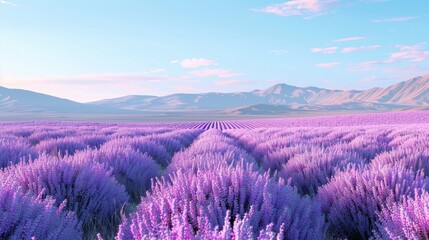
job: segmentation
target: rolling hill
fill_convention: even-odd
[[[350,112],[383,111],[410,109],[429,109],[429,75],[418,77],[383,88],[373,88],[365,90],[332,90],[314,87],[297,87],[285,84],[278,84],[266,89],[247,92],[223,93],[216,92],[196,94],[185,94],[181,93],[164,96],[135,95],[86,103],[81,103],[30,91],[0,87],[0,118],[7,119],[17,116],[26,115],[28,120],[36,116],[43,116],[47,115],[55,117],[66,114],[97,116],[102,119],[107,116],[121,116],[125,119],[132,115],[132,119],[137,121],[143,116],[152,116],[154,120],[158,115],[166,119],[172,119],[176,116],[194,118],[200,115],[215,117],[244,115],[263,116],[319,112]]]
[[[272,109],[275,106],[282,106],[277,109],[283,112],[285,109],[320,110],[336,110],[345,109],[349,110],[376,109],[382,109],[387,110],[419,107],[429,104],[429,74],[424,76],[415,78],[384,88],[373,88],[366,90],[351,90],[347,91],[326,89],[314,87],[307,87],[303,88],[292,86],[285,84],[278,84],[263,90],[256,90],[249,92],[227,93],[178,94],[158,97],[150,96],[128,96],[114,99],[110,99],[89,103],[90,105],[116,107],[115,108],[135,110],[158,111],[199,110],[216,110],[240,108],[256,105],[263,112],[268,109],[261,109],[261,106]]]

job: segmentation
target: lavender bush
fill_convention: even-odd
[[[377,156],[371,163],[374,168],[378,168],[384,165],[402,165],[406,168],[413,171],[417,172],[422,171],[424,172],[425,176],[429,176],[429,148],[424,147],[418,148],[408,147],[402,148],[404,147],[400,147],[391,151],[385,152]]]
[[[414,198],[405,198],[400,204],[396,203],[387,204],[379,214],[378,228],[374,235],[374,239],[408,239],[412,240],[429,239],[429,194],[424,191],[417,191]]]
[[[27,143],[23,141],[19,141],[18,139],[3,138],[2,140],[0,137],[0,169],[1,169],[10,165],[16,164],[22,160],[26,161],[31,158],[37,157],[37,154],[33,148]]]
[[[112,239],[115,235],[119,239],[378,239],[428,239],[427,216],[429,161],[429,112],[410,112],[289,119],[268,119],[229,121],[159,123],[112,123],[39,121],[19,122],[0,121],[0,239],[82,239]]]
[[[209,130],[199,136],[190,147],[183,151],[176,153],[166,172],[166,175],[179,171],[184,171],[195,172],[199,170],[210,170],[220,165],[224,165],[224,166],[240,164],[244,166],[252,166],[256,171],[256,161],[252,156],[242,149],[238,147],[232,139],[227,137],[221,132],[217,130]]]
[[[344,170],[348,166],[353,165],[357,166],[365,161],[354,152],[346,151],[336,147],[324,148],[317,147],[296,155],[289,160],[279,172],[279,176],[290,181],[292,185],[297,187],[299,193],[315,196],[319,187],[329,182],[330,178],[334,176],[336,172]]]
[[[124,185],[133,202],[139,201],[141,195],[142,195],[150,188],[151,180],[159,175],[160,175],[160,166],[146,154],[143,154],[134,150],[130,147],[119,146],[115,148],[108,145],[96,150],[87,149],[88,150],[77,153],[73,156],[73,160],[81,162],[89,161],[90,162],[98,162],[107,164],[108,166],[112,168],[112,173],[118,182]]]
[[[157,144],[156,142],[144,137],[135,137],[133,138],[126,137],[122,138],[114,139],[113,140],[106,142],[103,146],[107,148],[115,148],[120,146],[124,147],[128,146],[137,151],[144,154],[145,153],[154,159],[160,166],[164,168],[168,166],[171,161],[172,156],[167,151],[164,146]]]
[[[50,199],[41,200],[31,195],[23,193],[13,185],[0,182],[0,239],[7,239],[15,240],[26,239],[48,239],[46,240],[78,239],[82,239],[82,227],[73,213],[63,211],[54,206],[54,201]]]
[[[79,138],[75,137],[65,137],[67,138],[53,139],[41,141],[38,145],[37,143],[36,149],[40,152],[49,154],[53,156],[58,156],[56,155],[64,156],[68,154],[73,155],[76,151],[81,150],[87,149],[87,145]]]
[[[326,213],[329,224],[329,234],[334,238],[368,239],[371,235],[373,229],[377,220],[377,213],[383,206],[389,203],[401,201],[404,196],[413,196],[415,190],[427,187],[427,181],[421,172],[416,174],[399,165],[393,166],[386,165],[380,168],[372,168],[368,167],[356,168],[351,168],[334,176],[329,183],[319,188],[318,197],[322,206],[322,210]]]
[[[36,161],[25,164],[18,164],[5,170],[0,174],[0,181],[9,182],[22,189],[22,191],[44,198],[48,196],[54,198],[56,207],[64,204],[64,209],[75,212],[79,220],[83,223],[84,231],[89,232],[94,230],[103,230],[103,227],[115,222],[119,211],[128,200],[128,197],[123,186],[118,184],[111,176],[111,172],[106,170],[105,166],[95,162],[85,161],[79,161],[70,158],[60,159],[43,155]]]
[[[139,239],[151,237],[160,238],[164,236],[174,236],[178,232],[182,232],[186,238],[194,238],[198,236],[205,238],[221,229],[236,228],[240,230],[240,226],[233,226],[244,222],[249,225],[246,230],[246,234],[257,236],[271,224],[270,229],[274,235],[279,234],[288,239],[323,239],[324,233],[323,227],[324,217],[321,213],[319,205],[308,198],[301,198],[292,187],[285,185],[282,181],[277,182],[270,178],[268,174],[261,175],[238,167],[221,167],[210,171],[200,171],[194,174],[176,173],[171,178],[171,183],[166,181],[160,182],[153,186],[152,193],[143,199],[136,212],[122,223],[118,235],[118,239]],[[250,228],[253,232],[247,232]],[[247,218],[248,220],[238,220]]]

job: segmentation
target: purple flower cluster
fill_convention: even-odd
[[[128,200],[128,197],[123,186],[117,183],[115,179],[111,177],[111,172],[106,170],[105,166],[96,162],[87,161],[83,159],[81,161],[71,158],[60,159],[44,155],[36,160],[27,164],[18,164],[4,170],[0,176],[0,181],[7,182],[19,188],[24,192],[38,196],[42,198],[51,197],[55,200],[55,206],[61,206],[67,210],[75,212],[78,218],[83,224],[85,232],[92,231],[94,228],[98,230],[110,223],[115,221],[119,211]]]
[[[141,196],[150,188],[151,180],[159,175],[161,170],[159,165],[149,156],[136,151],[130,147],[121,146],[113,147],[110,145],[106,145],[97,150],[88,150],[77,153],[72,157],[74,161],[83,162],[97,162],[105,164],[112,168],[112,173],[116,179],[120,184],[124,185],[133,202],[139,201]]]
[[[54,206],[54,201],[50,199],[41,200],[36,197],[29,194],[24,194],[13,185],[2,182],[0,182],[0,239],[7,239],[15,240],[26,239],[45,239],[49,240],[66,239],[78,239],[82,238],[82,227],[73,213],[69,212],[64,212],[60,209]]]
[[[429,129],[427,112],[394,113],[293,119],[263,119],[253,120],[175,123],[99,123],[77,122],[0,122],[0,239],[171,239],[429,239]]]
[[[69,154],[73,155],[76,151],[81,150],[87,149],[87,145],[80,139],[76,137],[64,137],[66,138],[53,139],[45,140],[40,142],[36,145],[36,149],[40,152],[49,154],[53,156],[64,156]]]
[[[392,203],[384,207],[382,211],[379,214],[378,230],[375,233],[374,239],[410,239],[414,240],[427,239],[429,238],[429,194],[424,191],[417,191],[414,198],[406,198],[400,203]]]
[[[308,198],[300,197],[293,188],[287,185],[282,181],[276,181],[267,174],[261,175],[238,166],[234,167],[220,167],[206,171],[201,171],[191,174],[179,172],[171,176],[171,182],[162,181],[153,186],[152,193],[143,199],[136,212],[120,226],[118,239],[134,239],[157,238],[185,236],[184,239],[201,238],[207,238],[213,235],[231,234],[232,228],[241,234],[234,238],[241,239],[251,236],[257,237],[261,234],[279,234],[287,239],[323,239],[324,233],[324,219],[319,205]]]
[[[406,196],[413,196],[415,190],[426,188],[428,181],[421,172],[417,174],[408,170],[400,165],[391,166],[387,165],[378,168],[373,168],[365,166],[360,168],[354,167],[337,174],[325,185],[319,188],[317,198],[321,201],[322,209],[327,215],[329,229],[328,234],[335,238],[362,239],[368,239],[371,235],[376,223],[379,210],[388,203],[399,202]]]
[[[22,161],[26,161],[31,158],[38,156],[36,152],[32,146],[24,141],[20,141],[19,139],[11,138],[0,138],[0,169],[1,169],[10,165],[16,164]]]
[[[208,130],[199,136],[199,137],[190,147],[183,151],[176,153],[172,161],[167,170],[167,174],[176,172],[177,171],[184,171],[195,172],[199,170],[209,170],[221,165],[225,166],[232,165],[243,164],[246,166],[253,163],[252,167],[256,167],[256,160],[248,153],[236,145],[236,142],[232,139],[226,136],[220,130]]]
[[[298,188],[299,193],[315,196],[319,187],[329,182],[330,178],[334,176],[338,172],[343,170],[351,165],[357,166],[365,161],[353,151],[344,151],[343,149],[336,147],[323,148],[319,147],[315,147],[301,153],[294,155],[283,167],[279,172],[279,176],[290,181],[292,185]]]

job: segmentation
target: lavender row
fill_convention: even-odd
[[[261,239],[273,238],[284,239],[321,239],[324,235],[324,217],[318,204],[308,197],[300,197],[296,190],[282,181],[271,178],[269,174],[259,171],[255,159],[237,145],[234,140],[226,136],[220,130],[209,130],[199,136],[191,146],[185,150],[176,154],[168,168],[167,175],[153,186],[152,192],[144,199],[135,212],[121,224],[117,239],[250,239],[254,238]]]
[[[2,201],[2,208],[10,205],[19,200],[21,196],[34,204],[28,206],[40,215],[20,215],[20,219],[10,219],[15,208],[9,208],[3,212],[5,219],[2,223],[10,223],[0,230],[0,237],[26,236],[19,232],[23,229],[29,229],[28,224],[44,217],[48,220],[58,218],[57,223],[42,222],[40,226],[34,225],[35,229],[40,232],[27,232],[38,239],[74,239],[83,237],[89,239],[93,238],[98,233],[107,238],[113,237],[121,218],[121,212],[127,212],[133,204],[138,203],[140,199],[150,187],[152,179],[162,174],[164,167],[159,162],[169,162],[175,152],[187,147],[200,134],[201,130],[185,130],[145,129],[136,129],[137,135],[133,130],[108,127],[108,131],[96,128],[91,129],[87,126],[73,129],[69,125],[70,129],[57,128],[31,129],[13,128],[6,132],[2,132],[2,140],[0,146],[0,159],[6,168],[0,173],[0,182],[7,183],[7,187],[0,189],[7,196],[11,194],[9,189],[16,189],[13,194],[19,194],[14,198]],[[68,235],[48,235],[42,231],[42,226],[48,229],[63,229],[67,234],[64,224],[72,220],[77,223],[73,225],[74,233]],[[36,207],[46,204],[46,212],[50,208],[55,209],[45,213]],[[32,136],[44,137],[31,143]]]
[[[0,238],[73,239],[79,238],[92,239],[97,235],[106,239],[208,239],[421,239],[428,235],[429,224],[427,195],[429,171],[429,125],[423,123],[413,124],[325,127],[272,127],[267,120],[253,120],[267,125],[258,128],[249,121],[229,121],[229,125],[209,123],[208,128],[175,123],[153,127],[136,124],[53,123],[33,126],[20,123],[14,125],[2,124],[0,135],[0,178],[2,185],[0,191],[1,217]],[[62,230],[74,237],[61,236]],[[18,206],[27,207],[25,214]]]

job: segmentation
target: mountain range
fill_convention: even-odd
[[[164,96],[135,95],[86,103],[80,103],[30,91],[0,87],[0,119],[5,116],[41,114],[59,115],[63,114],[140,115],[163,115],[174,116],[174,113],[198,112],[225,115],[262,115],[266,116],[305,112],[372,111],[381,111],[422,108],[429,106],[429,74],[395,84],[385,88],[373,88],[365,90],[333,90],[314,87],[297,87],[285,84],[278,84],[263,90],[255,90],[248,92],[185,94],[180,93]]]
[[[90,105],[107,106],[122,109],[134,110],[157,111],[198,110],[235,110],[243,108],[247,109],[251,108],[286,109],[308,110],[347,109],[351,110],[356,109],[395,109],[415,107],[429,104],[429,74],[424,76],[418,77],[384,88],[373,88],[366,90],[351,90],[347,91],[339,90],[332,90],[314,87],[308,87],[302,88],[284,84],[278,84],[263,90],[256,90],[249,92],[225,93],[181,94],[174,94],[160,97],[150,96],[128,96],[119,98],[103,100],[89,103]]]

